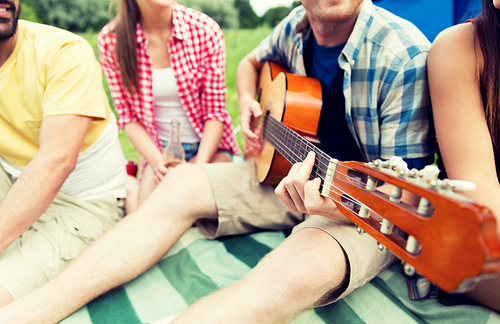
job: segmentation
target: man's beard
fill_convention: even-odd
[[[12,18],[0,18],[0,24],[5,24],[6,29],[0,29],[0,41],[6,40],[14,36],[16,32],[19,18],[21,11],[21,3],[17,8],[14,3],[8,0],[0,0],[0,4],[6,4],[11,6],[9,10],[13,12]]]

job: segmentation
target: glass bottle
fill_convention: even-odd
[[[180,125],[179,121],[173,118],[170,123],[170,129],[169,140],[167,145],[164,150],[163,155],[164,159],[164,163],[167,168],[176,166],[177,165],[184,161],[185,157],[185,152],[180,142],[180,132],[179,134]]]

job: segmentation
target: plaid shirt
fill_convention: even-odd
[[[343,85],[345,101],[346,121],[367,162],[377,158],[388,159],[393,156],[399,156],[406,159],[417,159],[432,156],[435,151],[435,138],[432,122],[430,99],[428,91],[426,68],[426,58],[430,43],[418,29],[408,22],[372,4],[371,0],[365,0],[353,30],[339,58],[339,65],[344,71]],[[304,44],[312,32],[303,6],[299,6],[287,16],[259,46],[258,58],[261,62],[269,60],[288,67],[293,74],[306,75],[303,57]]]
[[[223,136],[219,145],[219,149],[238,155],[240,151],[234,135],[232,121],[225,107],[225,95],[226,91],[225,76],[225,42],[219,26],[208,16],[174,2],[173,5],[172,34],[168,44],[171,65],[175,73],[179,90],[180,101],[191,125],[201,139],[206,120],[218,120],[224,124]],[[116,39],[114,32],[114,22],[103,27],[98,37],[98,47],[101,64],[108,83],[118,117],[118,124],[120,128],[131,122],[140,121],[160,150],[163,150],[154,121],[154,109],[152,87],[152,68],[151,61],[147,53],[147,47],[148,41],[145,37],[140,24],[137,24],[136,33],[140,94],[130,94],[122,84],[120,72],[115,61],[114,51]]]

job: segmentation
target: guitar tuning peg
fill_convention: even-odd
[[[381,167],[387,169],[392,169],[392,163],[389,161],[381,161],[380,166]]]
[[[400,172],[400,170],[404,170],[403,172],[407,171],[408,169],[408,165],[402,158],[397,156],[392,156],[389,161],[395,167],[396,171]]]
[[[412,169],[407,172],[407,176],[411,178],[415,178],[419,175],[419,171],[416,169],[414,168]]]
[[[464,191],[472,191],[476,189],[476,185],[475,182],[462,180],[450,180],[450,183],[453,189],[453,190]]]
[[[378,248],[378,250],[382,253],[383,253],[387,251],[387,248],[382,244],[383,243],[377,242]]]
[[[465,196],[460,193],[454,191],[471,191],[476,189],[476,186],[474,182],[467,181],[457,180],[444,179],[444,180],[439,181],[439,185],[432,188],[437,190],[441,193],[451,196],[462,201],[475,202],[472,198]]]
[[[421,176],[424,180],[429,181],[427,180],[437,179],[437,177],[440,172],[439,168],[437,166],[429,165],[427,166],[425,166],[420,172]]]
[[[357,226],[356,227],[357,233],[360,235],[364,234],[365,232],[361,227]]]
[[[409,264],[405,262],[404,263],[404,271],[407,276],[413,276],[415,273],[415,268]]]
[[[429,187],[432,189],[436,189],[438,187],[438,183],[439,184],[437,179],[433,179],[429,181]]]

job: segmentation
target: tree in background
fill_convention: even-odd
[[[291,8],[292,9],[293,9],[298,6],[301,5],[301,1],[300,0],[296,0],[292,3]]]
[[[281,6],[272,8],[267,11],[262,17],[261,20],[261,24],[263,25],[267,25],[271,27],[274,27],[296,7],[302,4],[300,0],[297,0],[292,3],[290,7]]]
[[[243,29],[250,29],[257,28],[261,23],[260,17],[257,16],[250,4],[249,0],[234,0],[234,7],[238,10],[239,16],[239,27]]]
[[[72,31],[80,32],[89,30],[94,31],[100,30],[109,19],[108,12],[108,8],[109,0],[22,0],[22,11],[23,19],[40,22]]]
[[[265,24],[271,27],[275,27],[280,21],[290,13],[291,9],[291,8],[283,6],[279,6],[279,7],[272,8],[267,11],[262,17],[262,24]]]
[[[239,27],[238,16],[238,12],[234,5],[234,0],[177,0],[177,2],[206,14],[216,21],[221,28],[228,29],[236,29]]]
[[[21,6],[22,4],[21,16],[20,14],[20,19],[36,22],[41,22],[41,21],[38,17],[36,9],[36,1],[32,0],[23,0]]]
[[[22,0],[22,7],[21,18],[27,20],[52,25],[75,32],[90,31],[94,32],[98,31],[109,21],[111,16],[108,13],[109,2],[115,0]],[[262,25],[267,25],[274,28],[292,9],[301,4],[300,0],[295,0],[290,7],[278,7],[269,9],[261,18],[257,16],[250,4],[250,0],[177,0],[179,3],[205,13],[215,20],[223,29],[235,29],[239,28],[250,29],[256,28]]]

